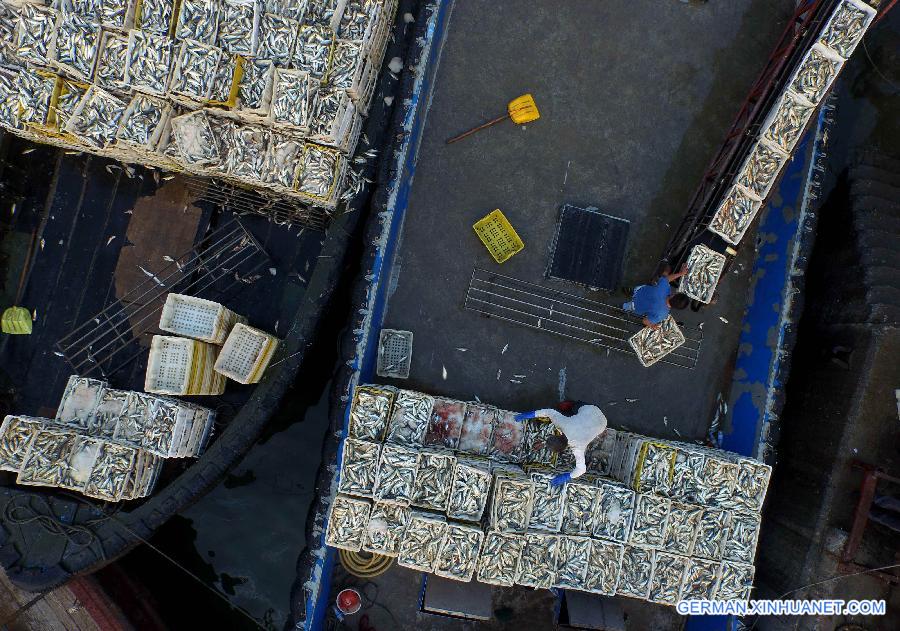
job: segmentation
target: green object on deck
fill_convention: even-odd
[[[6,309],[3,313],[0,322],[0,327],[3,333],[14,335],[30,335],[32,332],[32,315],[26,308],[13,306]]]

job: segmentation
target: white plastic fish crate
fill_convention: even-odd
[[[438,576],[464,582],[470,581],[476,569],[484,534],[477,526],[448,522],[446,533],[433,572]]]
[[[225,379],[212,369],[218,353],[218,347],[208,343],[185,338],[156,335],[152,340],[145,381],[145,392],[174,395],[214,395],[223,394],[225,387]]]
[[[237,323],[228,336],[215,364],[215,370],[224,376],[244,384],[255,383],[259,382],[279,343],[278,339],[271,335],[242,323]]]
[[[159,328],[166,332],[214,344],[222,345],[236,323],[245,323],[246,319],[216,302],[182,294],[170,293],[167,297],[161,315]]]
[[[379,377],[405,379],[409,377],[411,364],[414,336],[412,332],[392,329],[381,329],[379,337],[376,372]]]
[[[371,501],[337,495],[334,500],[330,510],[325,540],[326,545],[357,552],[361,550],[366,534],[371,508]]]

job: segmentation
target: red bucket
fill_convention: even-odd
[[[361,595],[354,589],[348,588],[343,590],[337,595],[336,604],[337,607],[340,612],[345,615],[351,615],[357,613],[361,607]]]

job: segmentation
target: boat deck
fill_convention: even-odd
[[[622,287],[648,282],[709,161],[792,12],[794,2],[744,0],[696,5],[645,1],[626,3],[492,3],[489,10],[479,3],[454,3],[407,197],[396,204],[404,213],[397,248],[381,273],[387,296],[381,328],[413,331],[414,340],[409,379],[380,379],[364,364],[359,378],[519,411],[552,405],[564,398],[598,403],[612,427],[654,436],[688,440],[704,439],[722,398],[728,400],[743,313],[753,281],[754,235],[749,234],[720,288],[717,303],[698,312],[676,311],[676,317],[702,344],[696,366],[689,368],[661,363],[645,369],[633,354],[527,326],[465,308],[472,278],[509,277],[543,297],[549,292],[568,303],[589,300],[613,311],[627,299],[623,292],[599,292],[545,277],[560,206],[596,207],[603,213],[630,221]],[[378,606],[365,611],[377,628],[459,628],[459,620],[419,613],[420,574],[395,566],[375,580]],[[466,623],[466,628],[507,628],[511,620],[528,620],[529,629],[554,628],[554,596],[546,590],[494,589],[492,621]],[[502,209],[524,242],[525,249],[498,266],[473,232],[472,224],[495,208]],[[445,140],[502,112],[507,100],[526,92],[534,95],[542,118],[521,128],[508,121],[450,146]],[[630,628],[680,628],[684,621],[670,608],[621,599]],[[374,590],[337,567],[331,594],[348,585]],[[636,332],[641,326],[626,317],[622,329]]]
[[[790,12],[793,3],[743,2],[697,7],[655,2],[597,6],[588,2],[535,4],[497,3],[489,12],[470,3],[456,3],[442,54],[391,277],[383,327],[414,332],[411,377],[395,385],[516,410],[548,406],[565,397],[598,403],[612,426],[667,438],[702,439],[715,412],[717,395],[730,383],[742,312],[746,303],[753,238],[721,284],[718,303],[699,312],[673,312],[694,338],[703,337],[697,365],[691,369],[661,363],[644,369],[631,351],[623,352],[480,315],[463,307],[475,269],[481,277],[499,274],[542,287],[618,308],[627,298],[623,292],[598,292],[544,277],[560,206],[568,202],[630,221],[622,285],[628,288],[651,280],[664,248],[707,164]],[[496,207],[502,209],[525,243],[524,250],[498,266],[473,232],[472,224]],[[449,146],[445,139],[503,110],[507,98],[527,91],[535,95],[542,119],[522,127],[508,122]],[[632,320],[622,322],[622,339],[642,328]],[[641,42],[642,54],[632,54],[634,42]]]
[[[174,281],[166,270],[176,270],[174,262],[211,232],[237,230],[233,214],[199,201],[184,179],[139,167],[126,170],[114,161],[83,154],[75,155],[7,136],[4,184],[11,212],[7,213],[2,249],[11,262],[3,293],[6,306],[13,304],[21,270],[32,235],[36,234],[34,261],[26,276],[20,303],[34,313],[33,334],[26,336],[4,336],[0,350],[8,390],[13,393],[11,411],[32,415],[53,415],[69,375],[76,372],[68,360],[79,366],[78,374],[99,378],[105,374],[114,387],[142,390],[150,340],[158,322],[157,311]],[[245,216],[239,221],[261,250],[253,255],[224,253],[214,282],[201,281],[190,284],[203,297],[220,301],[247,318],[252,325],[277,333],[282,321],[282,335],[302,296],[323,236],[310,230],[297,239],[298,228],[278,225],[261,217]],[[252,388],[231,382],[222,397],[196,397],[198,404],[223,407],[222,421],[245,401]],[[117,320],[123,303],[133,316]],[[111,326],[99,313],[110,305]],[[56,346],[66,338],[72,349]],[[192,278],[202,277],[207,270],[199,270]]]

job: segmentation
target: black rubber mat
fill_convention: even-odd
[[[592,288],[613,291],[618,288],[621,281],[624,256],[626,250],[629,221],[602,213],[596,208],[581,208],[566,204],[560,210],[559,219],[546,274],[551,278],[567,281]]]

